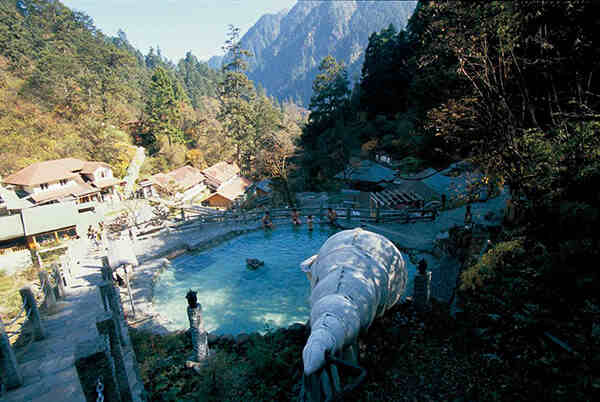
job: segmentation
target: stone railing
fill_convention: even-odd
[[[103,281],[98,285],[104,312],[98,315],[96,319],[96,327],[98,331],[98,337],[81,343],[77,345],[75,355],[75,364],[82,388],[87,401],[95,401],[100,399],[108,401],[134,401],[141,400],[140,392],[136,392],[134,385],[137,380],[135,372],[128,371],[125,363],[126,355],[125,349],[131,346],[125,324],[121,299],[112,279],[112,272],[106,257],[103,258],[102,277]],[[133,358],[135,366],[135,356]]]
[[[49,313],[54,312],[57,301],[65,297],[65,288],[68,284],[66,273],[70,271],[66,266],[61,269],[58,265],[54,264],[52,270],[53,283],[47,272],[43,270],[39,272],[40,288],[37,298],[30,286],[19,289],[23,304],[20,311],[9,323],[5,324],[0,320],[0,368],[0,384],[7,389],[17,388],[24,384],[10,338],[17,336],[21,338],[29,334],[29,339],[25,345],[18,348],[21,353],[28,349],[34,341],[39,341],[45,339],[47,335],[40,317],[40,309]],[[18,331],[9,331],[5,328],[11,328],[17,321],[25,317]],[[41,300],[39,307],[37,299]]]

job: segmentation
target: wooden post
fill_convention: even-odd
[[[23,379],[18,366],[15,355],[5,330],[5,326],[0,318],[0,370],[1,368],[0,382],[5,385],[7,389],[17,388],[23,384]]]
[[[47,272],[43,270],[41,270],[38,275],[39,275],[40,283],[42,287],[42,291],[44,295],[44,300],[42,305],[46,311],[50,311],[52,309],[56,306],[56,298],[53,287],[51,285],[49,276]]]
[[[133,401],[132,391],[130,385],[124,360],[122,346],[119,335],[120,328],[118,323],[113,314],[106,312],[99,315],[96,320],[96,326],[99,334],[108,337],[110,347],[110,351],[115,367],[115,377],[118,384],[121,400],[125,402]]]
[[[109,342],[104,335],[94,339],[80,343],[76,346],[75,355],[75,365],[80,382],[83,391],[87,402],[95,402],[99,400],[112,401],[121,401],[118,384],[115,380],[115,369],[113,360],[109,350]],[[102,399],[99,398],[98,389],[101,389]]]
[[[35,340],[41,340],[46,337],[45,332],[42,325],[40,316],[39,312],[34,295],[30,287],[24,287],[19,290],[22,299],[26,306],[26,311],[28,315],[28,323],[32,326],[33,334]]]
[[[376,223],[379,223],[380,221],[380,209],[378,203],[376,206],[376,215],[375,219]]]
[[[182,207],[181,212],[181,217],[184,222],[185,222],[186,218],[185,213],[185,211]]]
[[[350,221],[351,217],[351,208],[349,207],[347,207],[346,212],[346,217],[347,221]]]

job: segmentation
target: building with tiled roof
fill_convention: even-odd
[[[207,181],[207,185],[213,190],[215,190],[224,183],[240,175],[240,169],[236,164],[232,162],[223,161],[203,170],[202,172],[205,176]]]
[[[217,188],[217,191],[209,195],[209,196],[202,202],[208,206],[226,208],[230,208],[233,204],[235,202],[243,197],[246,191],[253,183],[248,179],[242,176],[237,176],[227,181]]]
[[[193,198],[196,195],[201,193],[207,189],[205,182],[206,178],[202,171],[191,166],[184,166],[167,173],[159,173],[152,176],[146,181],[140,183],[140,186],[145,187],[151,184],[153,188],[151,194],[158,191],[158,194],[169,197],[179,194],[178,198],[185,200]]]
[[[114,177],[110,165],[102,162],[86,161],[74,158],[65,158],[63,159],[53,160],[35,163],[24,168],[3,179],[3,183],[17,194],[20,198],[28,201],[34,206],[57,202],[74,201],[79,204],[95,201],[101,202],[107,200],[119,198],[115,189],[122,181]]]

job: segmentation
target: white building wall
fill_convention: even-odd
[[[75,185],[75,181],[72,179],[67,179],[67,181],[64,185],[60,183],[60,180],[46,183],[44,184],[48,184],[48,188],[42,189],[41,185],[31,186],[23,186],[23,188],[27,193],[32,194],[43,193],[43,192],[55,190]]]
[[[110,178],[113,178],[113,174],[112,169],[104,167],[100,167],[95,170],[93,174],[95,182],[97,180],[98,180]]]

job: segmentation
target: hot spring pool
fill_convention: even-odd
[[[309,304],[310,284],[299,266],[302,261],[316,253],[328,237],[336,233],[330,226],[315,225],[314,231],[308,232],[306,225],[295,227],[282,224],[271,231],[258,231],[237,237],[206,251],[186,254],[171,261],[171,266],[160,275],[154,289],[153,305],[156,311],[172,321],[165,325],[169,330],[188,329],[189,325],[186,310],[187,302],[184,296],[190,288],[198,292],[198,301],[202,304],[204,326],[207,331],[219,334],[234,334],[266,331],[267,327],[284,327],[296,322],[306,322],[310,312]],[[265,265],[252,272],[246,268],[246,258],[257,258],[264,261]]]

